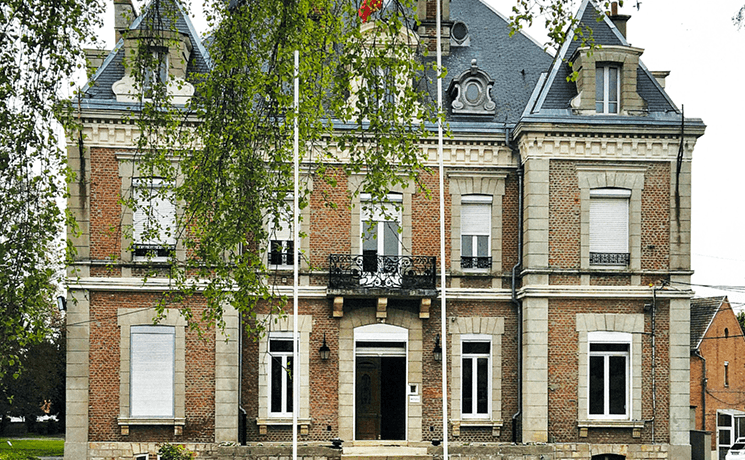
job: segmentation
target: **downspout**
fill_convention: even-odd
[[[239,311],[238,347],[238,411],[239,409],[238,418],[238,441],[240,445],[246,445],[247,440],[246,433],[246,429],[247,413],[242,404],[242,389],[243,367],[243,315]]]
[[[700,350],[696,349],[693,354],[702,361],[702,375],[701,388],[702,422],[702,431],[706,431],[706,404],[707,382],[708,382],[706,364],[706,359],[700,354]]]
[[[656,308],[657,310],[656,301],[656,293],[657,289],[656,285],[653,289],[653,298],[651,316],[651,324],[652,356],[652,410],[653,412],[652,417],[651,438],[652,444],[655,444],[656,405]]]
[[[515,305],[517,317],[517,402],[518,406],[517,411],[512,417],[512,443],[522,442],[522,429],[518,437],[518,428],[522,413],[522,397],[523,389],[522,368],[523,364],[522,347],[522,302],[517,297],[517,282],[518,272],[521,268],[523,261],[523,179],[524,171],[519,151],[512,143],[510,129],[506,127],[505,132],[506,144],[517,157],[518,161],[517,173],[518,181],[518,232],[517,247],[518,259],[511,272],[511,302]]]

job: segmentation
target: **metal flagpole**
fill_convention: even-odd
[[[444,195],[444,173],[442,111],[442,78],[441,74],[442,64],[441,35],[441,0],[436,0],[436,19],[437,93],[438,115],[438,143],[440,210],[440,272],[441,324],[442,372],[442,408],[443,418],[442,422],[443,440],[443,460],[449,460],[448,447],[448,421],[447,362],[446,305],[446,279],[445,256],[445,218]]]
[[[292,251],[293,263],[293,328],[292,332],[293,354],[293,363],[291,374],[293,385],[293,413],[292,446],[292,460],[297,460],[297,434],[299,391],[299,367],[298,318],[298,279],[299,261],[297,255],[297,248],[299,248],[299,217],[298,213],[299,191],[299,157],[298,148],[299,129],[298,125],[299,111],[299,50],[294,50],[294,107],[295,111],[294,126],[293,158],[294,168],[293,211],[293,222],[292,226],[293,236],[293,246]]]

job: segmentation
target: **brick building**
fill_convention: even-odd
[[[707,450],[711,452],[707,459],[723,459],[730,447],[745,438],[745,340],[738,321],[727,297],[711,297],[691,299],[691,362],[690,366],[691,378],[691,405],[693,429],[711,433],[711,444]]]
[[[693,147],[705,130],[701,119],[685,119],[664,91],[664,76],[649,71],[639,59],[644,50],[630,46],[624,38],[626,15],[603,16],[586,0],[578,13],[602,47],[591,52],[570,37],[554,59],[523,33],[510,37],[507,19],[479,0],[444,0],[446,105],[451,135],[444,144],[447,296],[447,337],[440,337],[440,297],[435,271],[439,250],[439,204],[410,187],[390,190],[389,198],[401,204],[401,212],[360,211],[366,195],[348,201],[346,192],[358,186],[360,176],[340,177],[335,189],[317,180],[309,206],[303,212],[303,249],[311,264],[301,263],[298,366],[300,455],[306,458],[363,458],[370,455],[425,459],[442,455],[441,373],[435,350],[446,340],[449,407],[447,425],[451,456],[475,458],[689,459],[689,379],[690,291],[669,285],[690,282],[690,169]],[[289,456],[292,416],[288,384],[292,335],[289,320],[278,320],[258,343],[238,334],[243,319],[226,309],[228,341],[218,333],[201,342],[172,307],[156,327],[152,307],[169,285],[165,277],[141,278],[142,265],[159,262],[140,258],[139,250],[182,249],[176,240],[147,241],[137,230],[138,216],[117,201],[139,187],[158,187],[157,179],[139,176],[135,155],[136,127],[124,118],[132,112],[131,77],[121,61],[142,23],[142,16],[130,24],[116,23],[121,38],[85,87],[79,106],[85,138],[69,140],[69,162],[78,173],[69,200],[82,232],[72,237],[78,253],[69,278],[67,427],[66,458],[153,458],[159,442],[184,443],[205,458],[273,458]],[[207,68],[208,56],[186,14],[178,17],[179,40],[166,78],[178,104],[194,92],[187,75]],[[278,236],[268,265],[291,280],[292,258],[284,237]],[[439,179],[435,170],[421,177],[437,197]],[[436,166],[437,145],[423,140],[421,149]],[[376,268],[390,261],[415,269],[394,273]],[[322,206],[321,196],[326,192],[339,200],[335,209]],[[419,17],[432,18],[430,2],[420,2]],[[387,241],[386,229],[401,228],[400,240]],[[176,211],[166,203],[158,204],[166,220]],[[332,437],[344,440],[342,450],[327,448]],[[117,0],[118,11],[132,8],[126,0]],[[281,275],[276,289],[290,293]],[[426,36],[431,20],[415,32]],[[200,299],[192,298],[191,307],[199,313]],[[577,81],[568,81],[571,62]]]

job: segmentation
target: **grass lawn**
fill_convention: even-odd
[[[62,456],[64,451],[64,439],[55,438],[22,439],[14,438],[0,438],[0,460],[21,460],[34,459],[41,456]],[[8,440],[12,445],[8,445]]]

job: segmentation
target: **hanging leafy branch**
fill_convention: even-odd
[[[549,41],[544,46],[552,48],[559,49],[569,37],[569,33],[573,31],[575,40],[581,40],[582,46],[595,47],[592,31],[589,27],[583,26],[575,15],[581,2],[573,0],[516,0],[512,10],[512,14],[509,18],[513,34],[519,31],[525,26],[530,27],[535,20],[543,19]],[[610,11],[612,2],[617,1],[619,6],[623,6],[623,0],[590,0],[600,11]],[[596,19],[601,20],[602,16]]]
[[[170,185],[162,196],[171,196],[180,205],[176,228],[162,229],[154,219],[146,225],[153,235],[166,231],[178,236],[184,255],[171,254],[169,271],[174,287],[160,307],[199,292],[207,298],[207,307],[197,319],[189,309],[181,310],[194,327],[200,322],[223,327],[223,307],[228,304],[251,314],[259,301],[269,300],[280,310],[283,302],[271,291],[266,261],[269,223],[281,225],[280,215],[291,215],[290,201],[293,187],[293,126],[298,123],[303,174],[299,198],[301,209],[308,205],[311,182],[323,181],[334,186],[342,175],[363,174],[362,187],[349,193],[369,192],[375,202],[383,201],[392,186],[421,186],[418,175],[425,169],[420,141],[431,134],[426,124],[435,122],[437,113],[428,94],[427,75],[434,74],[422,59],[423,45],[411,31],[416,29],[413,0],[393,0],[362,15],[359,2],[324,0],[248,0],[229,3],[215,0],[208,5],[214,27],[210,40],[211,71],[197,77],[196,93],[186,106],[173,106],[166,83],[142,98],[137,122],[141,132],[136,163],[140,174],[163,178]],[[155,0],[152,6],[166,15],[151,22],[154,36],[161,40],[175,27],[174,17],[167,18],[170,0]],[[152,69],[154,43],[141,40],[132,68]],[[293,106],[294,50],[300,51],[299,73],[300,87],[298,117]],[[131,199],[126,205],[134,208],[139,204]]]
[[[61,234],[66,217],[60,209],[58,201],[64,194],[67,172],[64,152],[60,147],[61,131],[59,122],[66,128],[73,127],[74,120],[61,92],[85,59],[79,44],[92,38],[102,6],[98,0],[5,0],[0,5],[0,377],[16,365],[23,350],[42,339],[47,333],[64,253]]]

